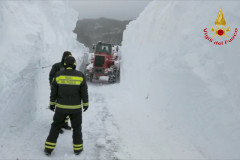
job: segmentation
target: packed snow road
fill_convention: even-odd
[[[49,69],[44,69],[38,68],[36,73],[36,68],[33,68],[34,64],[30,64],[22,73],[22,79],[20,79],[10,88],[12,92],[6,92],[10,94],[5,94],[3,105],[6,106],[0,113],[1,118],[0,127],[1,132],[0,137],[0,159],[50,159],[43,154],[45,138],[46,139],[49,132],[52,119],[54,113],[48,109],[50,88],[49,87],[48,77]],[[115,153],[118,149],[119,138],[112,132],[117,132],[117,127],[112,116],[109,114],[108,110],[109,104],[106,103],[106,99],[101,92],[104,91],[100,83],[96,84],[89,84],[89,90],[90,106],[88,110],[83,113],[83,125],[82,123],[83,130],[84,150],[82,154],[78,156],[73,155],[72,140],[72,131],[64,130],[64,134],[60,134],[55,150],[50,158],[57,159],[74,159],[78,158],[85,159],[116,159]]]

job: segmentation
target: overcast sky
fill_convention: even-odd
[[[136,19],[136,18],[142,10],[146,7],[150,0],[140,0],[142,1],[136,0],[97,0],[99,1],[93,0],[70,0],[70,7],[74,8],[75,10],[79,12],[79,19],[90,18],[96,18],[103,17],[121,20],[125,20]]]

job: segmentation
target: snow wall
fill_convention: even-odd
[[[239,46],[240,42],[239,35],[229,44],[221,46],[215,45],[204,38],[204,29],[208,27],[208,32],[211,36],[211,26],[213,26],[218,14],[219,8],[222,8],[226,22],[226,26],[230,26],[231,31],[226,34],[232,37],[235,28],[239,27],[240,21],[240,2],[233,1],[229,2],[185,2],[187,1],[164,2],[154,1],[149,4],[135,21],[130,22],[123,34],[122,53],[121,87],[128,92],[128,100],[125,99],[126,105],[124,109],[124,113],[126,117],[126,125],[136,124],[137,125],[142,125],[142,129],[136,129],[134,134],[126,143],[133,158],[207,158],[213,159],[236,158],[240,158],[240,144],[239,140],[240,136],[240,110],[239,106],[240,100],[240,61]],[[136,145],[130,144],[142,132],[146,133],[141,147]],[[165,133],[171,133],[171,129],[175,129],[178,134],[169,135],[167,140]],[[160,122],[168,123],[171,125],[167,126],[162,123],[158,123],[160,119],[165,119]],[[163,128],[170,131],[168,132],[161,130]],[[221,40],[221,38],[216,37],[215,40]],[[125,136],[129,136],[130,130]],[[197,152],[197,154],[191,154],[191,152]]]
[[[74,29],[78,14],[68,7],[68,1],[0,1],[0,51],[1,55],[0,62],[1,66],[0,73],[1,77],[0,82],[1,93],[6,93],[7,89],[11,88],[14,81],[20,81],[23,77],[23,70],[31,70],[34,72],[38,72],[45,66],[51,65],[61,60],[62,53],[66,50],[72,51],[74,56],[78,57],[84,51],[84,47],[80,45],[75,39],[76,39],[72,31]]]
[[[0,61],[0,89],[0,116],[2,119],[0,122],[0,130],[2,130],[0,141],[3,141],[4,135],[9,133],[9,127],[16,126],[15,129],[20,128],[20,132],[25,128],[25,124],[34,119],[39,109],[39,103],[41,96],[39,92],[42,82],[43,84],[42,78],[39,73],[45,72],[49,72],[53,64],[61,60],[63,52],[67,50],[71,51],[76,59],[80,59],[85,51],[85,47],[77,42],[74,33],[71,31],[74,29],[77,19],[78,14],[74,11],[68,8],[68,2],[63,0],[61,1],[0,1],[0,52],[1,56]],[[49,102],[44,100],[43,105],[47,107]],[[47,80],[49,76],[47,76],[43,79]],[[7,152],[6,154],[10,156]]]

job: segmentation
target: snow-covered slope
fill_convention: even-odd
[[[49,111],[45,112],[49,102],[49,91],[48,74],[51,65],[61,60],[62,55],[65,50],[70,50],[76,58],[81,57],[85,49],[84,46],[78,43],[72,31],[74,29],[77,18],[77,13],[68,8],[68,2],[64,1],[0,1],[0,54],[1,52],[0,65],[0,115],[1,119],[0,124],[0,147],[0,159],[15,159],[24,157],[28,159],[32,159],[38,155],[42,155],[43,145],[46,137],[49,131],[52,115]],[[42,68],[46,66],[50,67]]]
[[[126,146],[126,150],[130,153],[133,159],[137,158],[147,159],[176,158],[180,159],[191,158],[209,158],[213,159],[226,158],[240,158],[240,143],[238,139],[240,138],[240,111],[239,107],[240,99],[240,66],[239,45],[240,41],[238,37],[227,45],[221,46],[217,46],[208,42],[204,37],[203,29],[206,28],[210,29],[214,24],[220,7],[222,7],[227,24],[232,30],[227,34],[231,37],[234,32],[234,28],[238,27],[240,23],[240,3],[235,1],[229,2],[161,2],[158,1],[150,3],[136,20],[130,23],[124,33],[122,47],[122,52],[121,89],[126,90],[126,96],[120,96],[119,105],[114,104],[118,110],[116,116],[121,123],[120,125],[123,129],[121,134]]]
[[[70,9],[67,8],[67,3],[62,1],[43,1],[45,2],[37,1],[1,1],[0,6],[0,34],[1,32],[0,41],[0,47],[1,57],[0,61],[1,67],[0,71],[1,77],[0,81],[1,93],[4,93],[8,86],[11,86],[14,80],[22,78],[22,70],[25,69],[36,71],[45,65],[50,65],[56,61],[60,61],[62,54],[65,50],[70,50],[73,52],[81,52],[83,46],[77,45],[75,38],[71,31],[74,27],[75,21],[73,17],[77,17],[76,13]],[[30,67],[29,64],[35,64]]]
[[[74,40],[75,38],[71,31],[75,26],[75,19],[72,17],[77,17],[76,13],[67,7],[67,3],[62,1],[17,1],[1,1],[0,4],[0,47],[1,57],[0,61],[1,65],[0,74],[1,72],[0,87],[2,88],[11,84],[13,79],[19,78],[21,69],[22,70],[28,65],[30,61],[35,61],[44,53],[49,62],[48,63],[50,64],[57,59],[51,60],[55,57],[59,60],[63,52],[64,51],[70,49],[77,48],[77,44]],[[35,69],[40,66],[31,66]],[[81,46],[77,49],[80,50]]]

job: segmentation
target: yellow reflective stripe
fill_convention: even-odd
[[[56,77],[56,81],[58,82],[60,80],[70,80],[83,81],[83,77],[73,76],[65,76],[59,75],[61,76]]]
[[[88,103],[83,103],[83,106],[88,106]]]
[[[56,107],[57,107],[65,109],[77,109],[81,108],[81,104],[79,105],[63,105],[56,103]]]
[[[75,145],[76,144],[72,145],[75,147],[79,147],[83,146],[83,144]]]
[[[82,150],[83,148],[83,144],[73,144],[74,151],[75,150]]]
[[[83,77],[71,76],[58,76],[56,79],[57,84],[61,84],[74,85],[80,85],[82,83],[83,79]]]
[[[74,146],[74,150],[82,150],[83,148],[84,147],[76,148]]]
[[[57,81],[57,84],[61,84],[72,85],[80,85],[82,81],[70,80],[61,80]]]
[[[51,145],[55,146],[56,144],[57,143],[45,142],[45,144]]]
[[[50,100],[50,105],[55,105],[55,102],[51,102]]]
[[[54,147],[45,145],[45,148],[52,149],[56,148]]]
[[[69,119],[69,116],[67,116],[65,120],[65,123],[67,123]]]
[[[73,69],[71,67],[67,67],[66,69]]]

